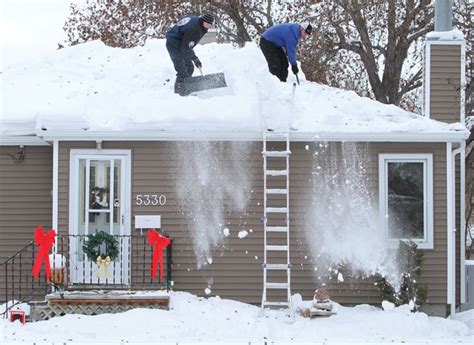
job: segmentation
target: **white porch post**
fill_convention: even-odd
[[[464,140],[461,144],[460,163],[460,254],[459,252],[460,258],[460,303],[466,303],[466,280],[465,257],[465,242],[466,238],[465,234],[466,226],[466,207],[465,188],[466,190],[465,181],[465,154],[466,144]]]
[[[52,186],[52,227],[58,234],[58,180],[59,176],[58,172],[59,166],[59,144],[58,140],[53,140],[53,174],[52,179],[53,177]],[[57,252],[57,235],[55,241],[53,248],[53,253],[56,254]]]

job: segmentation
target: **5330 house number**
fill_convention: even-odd
[[[136,205],[139,206],[147,206],[152,205],[150,206],[155,206],[159,205],[162,206],[166,204],[166,196],[164,195],[158,195],[152,194],[154,195],[142,194],[137,194],[136,197]]]

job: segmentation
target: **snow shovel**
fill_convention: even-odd
[[[195,92],[201,91],[218,88],[227,87],[224,74],[222,73],[218,73],[203,75],[201,67],[199,69],[202,76],[198,76],[186,78],[184,82],[187,94]]]

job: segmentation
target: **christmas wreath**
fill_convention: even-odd
[[[99,256],[104,259],[108,257],[112,260],[118,257],[119,251],[118,240],[114,236],[103,231],[100,231],[93,234],[89,234],[87,237],[87,240],[82,247],[83,251],[87,256],[90,261],[96,261]]]

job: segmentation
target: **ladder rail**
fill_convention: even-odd
[[[286,179],[286,187],[288,191],[286,195],[287,202],[286,200],[287,211],[286,224],[288,229],[287,234],[287,244],[288,248],[287,253],[287,263],[290,268],[290,233],[289,229],[290,229],[289,198],[289,189],[290,191],[289,178],[290,173],[289,171],[290,167],[289,162],[289,155],[287,155],[286,160],[286,168],[287,172]],[[290,305],[291,310],[291,292],[290,288],[291,280],[291,271],[288,269],[287,280],[288,287],[287,291],[287,295],[288,301]],[[289,131],[289,125],[287,131],[286,144],[286,148],[287,152],[290,152]]]
[[[265,129],[263,132],[263,149],[262,154],[263,158],[264,178],[264,204],[263,202],[264,212],[263,222],[264,228],[264,252],[263,275],[262,313],[266,307],[277,306],[285,306],[289,308],[291,315],[293,312],[291,301],[291,274],[290,251],[290,236],[289,232],[290,226],[289,195],[289,160],[291,152],[290,149],[290,130],[289,126],[285,132],[271,132],[269,137],[273,138],[276,141],[284,142],[286,147],[285,151],[268,150],[267,139],[269,134]],[[286,251],[286,264],[269,264],[267,250],[274,251]],[[269,232],[286,232],[286,245],[268,245],[268,239],[267,237]],[[286,290],[287,297],[285,301],[275,302],[277,301],[267,301],[267,289],[279,289]],[[275,194],[286,195],[286,207],[268,207],[268,194],[276,195]],[[268,270],[273,270],[286,271],[286,283],[268,282],[267,276]],[[271,187],[273,188],[267,188],[268,180],[268,176],[285,176],[285,180],[280,182],[285,183],[285,189]],[[268,217],[269,213],[276,214],[274,213],[285,214],[284,225],[268,225]],[[283,158],[286,166],[284,170],[278,169],[268,169],[268,157],[273,157],[278,160]]]
[[[267,253],[266,249],[267,243],[267,233],[266,229],[267,223],[267,173],[266,175],[267,167],[267,156],[263,154],[264,172],[264,216],[263,220],[264,226],[264,265],[267,261]],[[262,309],[267,298],[266,289],[267,279],[266,268],[264,267],[263,285],[262,302]],[[263,146],[263,152],[266,152],[267,148],[267,142],[266,132],[264,129],[263,137],[264,135]]]

